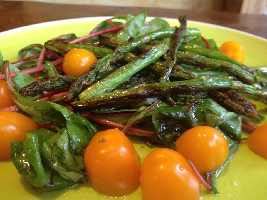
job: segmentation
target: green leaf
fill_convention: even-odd
[[[166,20],[159,18],[155,18],[153,19],[149,22],[150,24],[149,26],[145,26],[141,27],[139,34],[136,36],[140,36],[146,34],[150,32],[156,31],[160,29],[168,28],[170,27],[168,22]]]
[[[153,142],[156,142],[162,144],[166,147],[173,148],[174,150],[175,146],[175,142],[179,136],[180,137],[189,127],[187,125],[180,120],[175,119],[171,117],[161,114],[155,110],[153,113],[152,118],[152,122],[156,131],[156,132],[151,138]]]
[[[134,18],[130,20],[124,28],[124,29],[116,36],[126,41],[130,38],[136,36],[141,28],[145,22],[146,18],[147,15],[145,11],[143,11]]]
[[[178,120],[184,120],[190,127],[203,126],[208,126],[215,127],[228,120],[237,117],[237,113],[227,111],[226,109],[222,107],[214,101],[208,98],[207,99],[203,99],[203,103],[192,105],[188,107],[184,106],[170,107],[160,107],[157,109],[159,113],[163,114]]]
[[[235,143],[229,150],[229,154],[227,159],[226,160],[218,169],[213,172],[212,172],[211,176],[212,190],[215,195],[219,195],[219,192],[217,186],[216,179],[219,175],[224,169],[225,167],[229,162],[234,155],[237,150],[238,150],[239,146],[239,144]]]
[[[33,68],[37,66],[39,58],[38,60],[38,58],[36,59],[28,60],[24,62],[20,63],[22,64],[18,64],[14,65],[20,70],[23,70]]]
[[[173,107],[166,106],[162,106],[158,108],[157,107],[157,111],[161,114],[166,115],[175,119],[181,120],[185,118],[185,116],[187,109],[185,106]]]
[[[19,173],[21,173],[28,182],[32,185],[36,187],[43,187],[50,183],[50,179],[51,175],[49,171],[45,168],[43,167],[39,150],[39,147],[38,136],[30,133],[26,133],[26,140],[23,142],[12,142],[11,145],[11,157],[13,162]]]
[[[110,19],[120,19],[125,20],[126,23],[133,19],[134,18],[135,18],[133,15],[129,14],[125,15],[117,15],[114,17]]]
[[[192,127],[201,126],[209,126],[214,127],[219,125],[225,121],[238,116],[237,115],[236,113],[227,111],[227,110],[218,104],[214,101],[210,99],[204,99],[202,103],[198,105],[190,107],[190,108],[187,113],[185,118],[186,122],[192,126]]]
[[[45,165],[51,170],[55,172],[61,177],[65,180],[75,182],[83,180],[85,177],[83,172],[79,169],[77,164],[72,154],[69,144],[70,143],[67,128],[66,130],[65,128],[60,130],[59,134],[57,134],[49,140],[43,143],[41,150],[43,151],[41,151]]]
[[[18,52],[18,59],[21,60],[22,58],[26,58],[34,55],[39,55],[41,52],[43,48],[43,45],[39,44],[33,44],[29,45],[25,47]]]
[[[38,136],[30,133],[26,133],[26,139],[23,144],[25,153],[27,158],[28,158],[36,173],[36,177],[33,179],[31,179],[31,184],[37,187],[41,187],[46,185],[50,182],[50,178],[46,173],[41,161],[41,155],[40,157],[39,147]]]
[[[15,82],[15,86],[17,91],[25,86],[30,84],[36,80],[31,76],[31,75],[23,73],[16,73],[16,75],[13,80]]]
[[[207,49],[207,46],[205,42],[199,37],[196,38],[190,41],[190,45],[198,47],[201,47]],[[215,41],[216,40],[210,39],[206,39],[210,46],[211,50],[218,50],[217,45]]]
[[[73,33],[69,33],[71,34],[64,34],[57,37],[59,39],[61,39],[65,41],[65,42],[69,42],[77,38],[77,36]]]
[[[57,70],[51,62],[45,62],[45,71],[48,75],[48,77],[52,77],[59,76],[60,75]]]
[[[239,116],[238,117],[227,120],[227,121],[219,126],[220,128],[224,130],[229,134],[232,136],[233,136],[237,139],[241,139],[242,123],[242,118],[243,117]]]
[[[47,192],[63,190],[72,186],[76,184],[77,183],[73,182],[67,181],[63,179],[59,176],[55,174],[53,174],[51,182],[48,187],[34,188],[39,192]]]

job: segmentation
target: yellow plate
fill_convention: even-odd
[[[267,200],[267,160],[264,159],[251,152],[245,144],[243,144],[225,169],[220,175],[217,181],[220,194],[219,196],[215,196],[203,189],[202,192],[202,199],[205,200],[256,200]],[[17,52],[22,48],[27,45],[35,43],[43,43],[48,40],[59,35],[69,33],[74,33],[78,36],[82,36],[87,34],[99,23],[108,17],[99,17],[97,18],[84,18],[43,23],[20,28],[0,33],[0,50],[3,54],[4,60],[8,60],[13,61],[17,60]],[[67,190],[40,194],[34,191],[20,176],[11,162],[6,162],[0,161],[0,199],[20,199],[25,200],[50,199],[73,199],[108,200],[113,198],[100,194],[93,190],[88,184],[78,185]],[[216,40],[218,45],[225,41],[233,40],[241,43],[245,46],[246,52],[245,64],[249,66],[267,66],[267,40],[262,38],[231,29],[204,23],[194,22],[189,22],[187,27],[194,27],[198,28],[202,31],[202,35],[206,38],[212,38]],[[142,160],[152,149],[150,149],[139,141],[134,141],[134,144]],[[134,193],[125,197],[120,197],[115,199],[137,200],[141,198],[141,191],[140,187]],[[257,109],[261,115],[267,116],[267,111],[264,104],[257,102]],[[176,20],[171,19],[167,19],[172,26],[179,25]]]

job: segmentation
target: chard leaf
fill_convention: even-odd
[[[211,176],[212,190],[215,195],[219,195],[218,187],[217,186],[216,179],[219,175],[224,169],[225,167],[229,162],[234,155],[237,150],[238,150],[239,146],[240,145],[236,143],[235,142],[233,146],[232,144],[232,146],[229,150],[229,154],[227,159],[226,160],[218,169],[213,172],[212,172]]]
[[[44,168],[42,164],[41,159],[39,148],[38,136],[30,133],[26,133],[26,140],[23,142],[12,142],[11,145],[11,157],[14,164],[19,173],[32,185],[36,187],[43,187],[50,183],[50,179],[51,175],[49,171],[45,168]]]
[[[77,36],[73,33],[69,33],[71,34],[64,34],[57,37],[57,39],[60,39],[66,41],[64,42],[69,42],[73,40],[77,39]]]
[[[229,134],[232,136],[233,136],[237,139],[241,139],[242,125],[242,116],[239,116],[228,120],[224,123],[219,126],[220,128],[224,130]]]
[[[12,64],[9,64],[10,70],[10,72],[15,72],[20,70],[14,65]]]
[[[23,73],[16,73],[16,75],[13,80],[15,82],[15,86],[17,91],[25,86],[30,84],[36,80],[31,76],[31,75]]]
[[[50,145],[50,146],[45,142],[44,141],[42,150],[42,154],[44,157],[44,163],[47,168],[51,170],[55,173],[57,174],[63,179],[67,181],[74,182],[80,181],[84,179],[84,175],[80,172],[76,170],[74,171],[70,169],[67,168],[70,167],[70,166],[66,165],[63,164],[65,163],[61,163],[60,159],[61,158],[57,156],[65,156],[61,160],[67,157],[64,155],[64,151],[63,153],[58,146],[54,145]],[[73,160],[73,158],[68,158],[69,161],[69,159]],[[71,164],[71,168],[75,166],[73,166]],[[58,139],[63,139],[59,137]]]
[[[36,177],[30,179],[32,185],[37,187],[41,187],[47,185],[50,181],[50,176],[47,176],[47,173],[46,173],[41,161],[41,155],[40,157],[39,147],[38,136],[30,133],[26,133],[26,139],[23,143],[23,145],[26,156],[34,169],[34,170],[36,173]]]
[[[125,15],[117,15],[111,19],[120,19],[125,20],[126,23],[133,19],[134,18],[135,18],[133,15],[129,14]]]
[[[157,109],[159,113],[163,114],[178,120],[182,120],[187,123],[188,127],[204,126],[208,126],[215,127],[230,119],[234,118],[238,116],[236,113],[227,111],[227,110],[211,99],[207,98],[208,99],[203,99],[203,103],[191,105],[188,107],[184,106],[170,107],[160,107]]]
[[[158,105],[154,105],[156,106],[148,107],[145,109],[143,109],[138,112],[137,112],[130,118],[125,126],[124,130],[131,124],[138,120],[139,120],[148,116],[151,116],[154,110],[155,109],[156,109]]]
[[[76,184],[77,183],[73,182],[67,181],[63,179],[59,176],[55,174],[53,174],[52,177],[51,182],[48,187],[34,188],[39,192],[47,192],[63,190],[72,186]]]
[[[146,18],[147,15],[145,11],[143,11],[134,18],[129,21],[124,28],[117,36],[118,37],[126,41],[130,38],[136,36],[141,28],[145,22]]]
[[[184,119],[185,117],[185,116],[187,109],[185,106],[172,107],[166,106],[162,106],[158,108],[157,107],[157,111],[161,114],[166,115],[175,119],[180,120]]]
[[[31,56],[40,54],[43,48],[43,45],[39,44],[33,44],[29,45],[25,47],[18,52],[18,57],[20,61],[22,58],[26,58]]]
[[[138,35],[139,36],[146,34],[150,32],[156,31],[160,29],[170,28],[168,27],[170,27],[168,22],[166,20],[159,18],[155,18],[153,19],[149,22],[150,24],[149,26],[145,26],[141,27],[140,31]]]
[[[33,60],[29,60],[22,63],[21,64],[17,64],[16,66],[19,70],[23,70],[32,68],[36,67],[38,63],[38,59],[31,59]]]
[[[113,28],[107,21],[106,19],[105,21],[104,21],[99,24],[99,28],[96,30],[99,31]],[[123,23],[114,21],[111,22],[116,26],[120,26],[124,24]]]
[[[213,127],[217,126],[226,121],[232,118],[234,118],[238,116],[236,113],[227,111],[227,110],[211,99],[208,98],[203,100],[203,103],[200,104],[195,106],[190,107],[190,108],[187,113],[185,119],[188,124],[192,127],[201,126],[209,126]]]
[[[57,70],[51,62],[45,62],[45,71],[48,75],[48,77],[51,77],[60,76],[60,75]]]
[[[64,128],[59,131],[59,134],[54,135],[54,137],[50,138],[50,140],[43,142],[43,146],[42,147],[41,152],[43,156],[44,163],[47,167],[49,169],[56,173],[65,180],[73,182],[81,181],[85,178],[84,173],[79,170],[76,162],[72,154],[71,150],[69,146],[69,139],[67,131],[68,130]]]
[[[160,114],[156,109],[153,113],[152,118],[152,122],[156,131],[156,132],[152,137],[152,141],[155,142],[162,144],[167,147],[175,149],[175,142],[179,136],[189,128],[183,123],[181,121],[165,115]]]
[[[190,41],[190,45],[204,48],[206,49],[207,47],[206,43],[199,37],[196,38]],[[211,50],[218,50],[216,42],[212,39],[206,39],[210,46]]]

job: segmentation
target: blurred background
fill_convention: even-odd
[[[115,6],[130,7],[157,7],[175,9],[188,9],[205,10],[209,10],[224,11],[241,13],[258,14],[267,14],[267,0],[128,0],[71,0],[28,0],[26,1],[39,2],[59,3],[72,4],[82,4],[101,5],[112,6],[117,5]],[[3,1],[9,1],[5,0]]]

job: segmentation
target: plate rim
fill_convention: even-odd
[[[35,28],[52,25],[61,24],[72,22],[82,22],[91,21],[102,20],[113,17],[115,16],[96,16],[94,17],[88,17],[74,18],[57,20],[45,22],[42,22],[29,25],[23,26],[0,32],[0,37],[4,36],[8,34],[15,33],[21,31],[27,30],[28,29]],[[189,23],[193,23],[201,25],[209,26],[227,30],[238,33],[242,34],[259,39],[263,40],[263,41],[267,42],[267,38],[263,38],[263,37],[252,34],[247,32],[224,26],[210,23],[197,21],[192,20],[188,20]],[[178,20],[174,18],[160,17],[156,17],[150,16],[146,18],[146,19],[150,20],[154,18],[159,18],[163,19],[167,21],[176,21]]]

